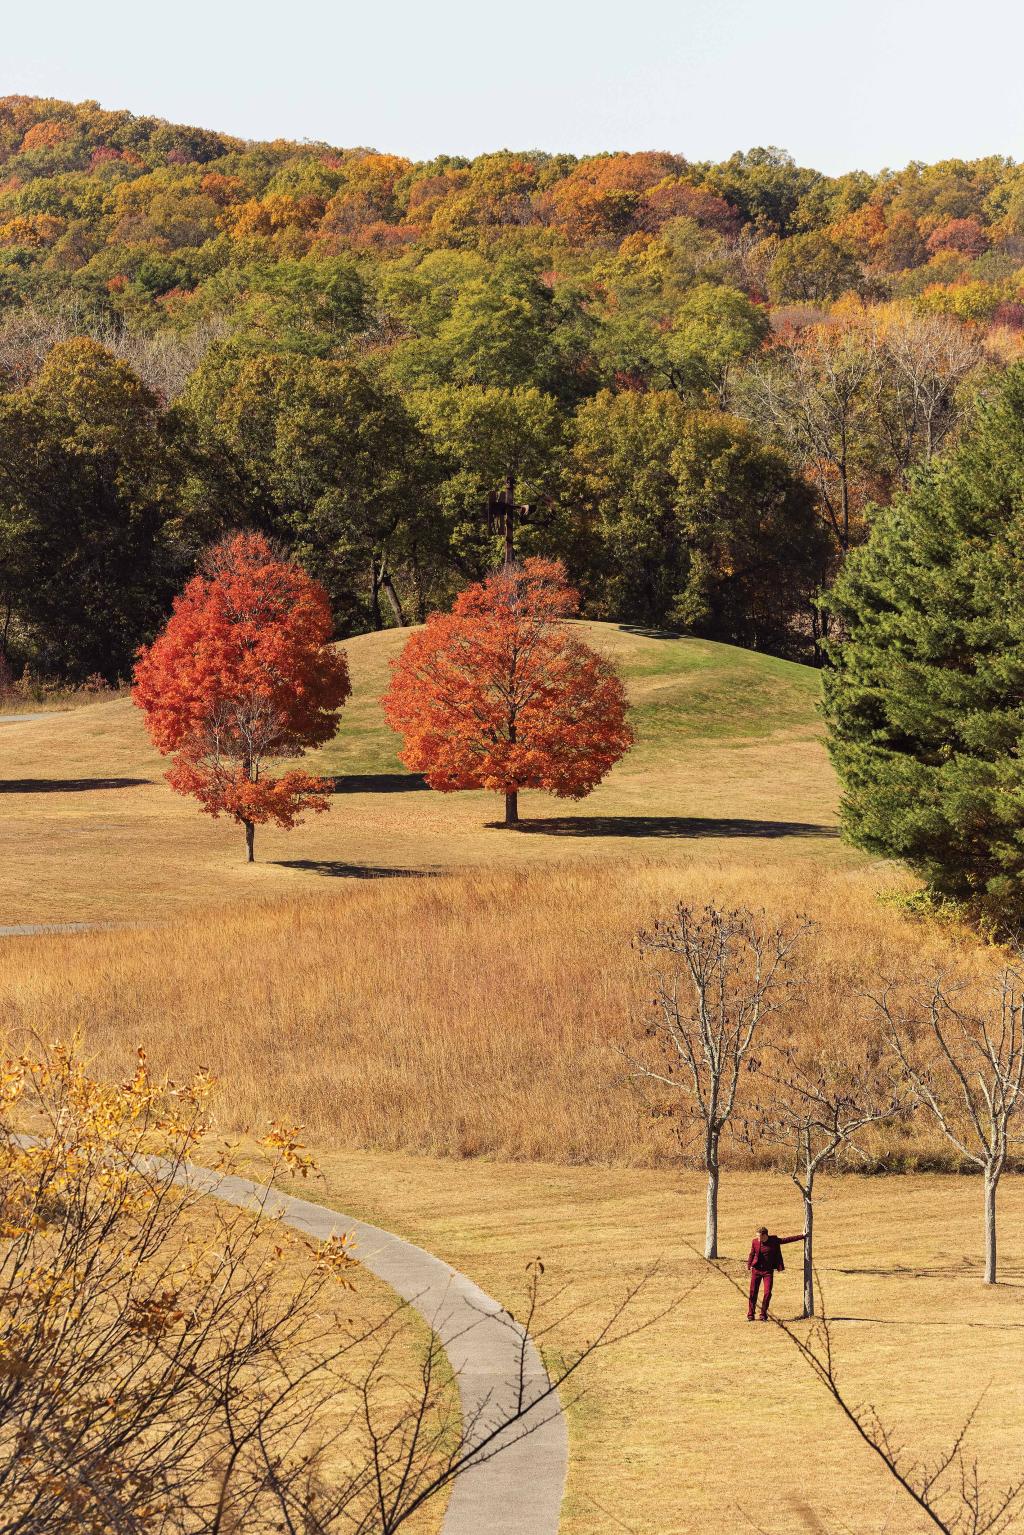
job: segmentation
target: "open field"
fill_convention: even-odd
[[[590,798],[578,804],[531,793],[523,796],[524,828],[513,834],[487,827],[499,811],[494,797],[477,793],[434,795],[401,768],[377,701],[387,682],[387,662],[403,642],[403,630],[364,636],[346,643],[355,690],[334,743],[306,761],[339,782],[331,811],[288,833],[262,828],[257,835],[257,865],[244,866],[241,831],[228,821],[214,821],[166,788],[162,775],[166,765],[148,743],[140,715],[125,698],[0,729],[0,924],[148,919],[208,904],[318,892],[334,880],[484,865],[495,868],[625,858],[680,868],[741,864],[759,868],[780,863],[856,865],[835,839],[835,785],[821,742],[816,708],[818,677],[809,668],[705,641],[650,637],[607,624],[580,624],[587,638],[616,658],[626,675],[635,711],[637,747]]]
[[[723,1279],[710,1273],[674,1313],[589,1365],[587,1397],[571,1414],[571,1461],[562,1535],[608,1535],[619,1528],[641,1535],[694,1535],[707,1530],[761,1530],[770,1535],[822,1530],[913,1535],[928,1528],[886,1477],[780,1333],[744,1321],[744,1304]],[[973,1442],[983,1471],[1000,1488],[1021,1471],[1019,1343],[1024,1327],[1024,1261],[1008,1248],[1003,1284],[991,1289],[980,1283],[981,1191],[976,1179],[920,1175],[895,1178],[832,1178],[822,1183],[817,1231],[821,1282],[834,1327],[841,1379],[856,1401],[870,1401],[924,1459],[940,1451],[984,1393]],[[658,1312],[706,1270],[685,1248],[702,1234],[703,1192],[699,1177],[646,1170],[522,1166],[331,1152],[321,1159],[327,1190],[312,1195],[368,1219],[387,1219],[393,1229],[441,1255],[511,1306],[517,1302],[527,1259],[542,1255],[553,1286],[570,1280],[568,1303],[581,1307],[564,1334],[580,1341],[639,1270],[661,1264],[636,1314]],[[800,1198],[784,1177],[740,1173],[723,1179],[722,1236],[728,1270],[740,1277],[752,1229],[762,1218],[784,1234],[800,1228]],[[776,1283],[776,1310],[787,1318],[799,1313],[799,1271],[795,1260]],[[1007,1178],[1001,1198],[1007,1232],[1024,1217],[1024,1179]]]
[[[820,924],[802,951],[809,991],[793,995],[794,1021],[809,1038],[865,1027],[864,987],[877,977],[989,961],[986,950],[957,950],[952,936],[876,903],[877,872],[864,861],[835,869],[818,860],[767,863],[730,848],[688,869],[644,858],[489,872],[474,870],[433,878],[340,882],[330,892],[263,907],[249,904],[143,930],[23,938],[0,944],[0,1026],[6,1033],[83,1034],[101,1069],[119,1075],[145,1042],[156,1069],[176,1076],[203,1062],[222,1083],[216,1113],[234,1131],[281,1115],[301,1121],[317,1144],[572,1162],[646,1163],[676,1159],[665,1125],[642,1111],[626,1082],[622,1050],[643,1012],[651,985],[632,942],[638,926],[678,900],[760,904],[781,920],[808,911]],[[922,1123],[912,1129],[914,1151],[943,1149]],[[902,1128],[879,1131],[890,1151],[905,1148]]]
[[[340,781],[331,812],[291,834],[260,832],[255,869],[242,864],[240,835],[169,793],[135,712],[124,699],[0,730],[4,922],[98,920],[133,926],[0,942],[0,1032],[82,1036],[99,1069],[120,1075],[142,1042],[158,1073],[208,1065],[221,1083],[215,1112],[227,1131],[258,1130],[273,1116],[302,1122],[326,1180],[302,1192],[411,1237],[514,1306],[526,1261],[539,1253],[580,1304],[565,1339],[578,1342],[639,1269],[662,1260],[642,1307],[655,1313],[703,1272],[686,1244],[699,1240],[704,1212],[700,1179],[680,1170],[665,1126],[639,1110],[621,1054],[651,989],[633,940],[638,927],[679,900],[763,907],[778,921],[808,913],[818,923],[801,961],[809,987],[794,1004],[810,1037],[866,1027],[862,990],[877,977],[991,965],[994,954],[876,900],[907,877],[845,849],[835,835],[835,783],[821,744],[813,672],[728,648],[592,626],[591,637],[619,655],[636,708],[638,747],[591,799],[577,806],[524,795],[525,829],[511,834],[487,827],[497,810],[485,795],[434,796],[401,769],[376,705],[399,635],[367,636],[348,645],[357,692],[340,735],[315,763]],[[711,1276],[670,1316],[590,1366],[588,1397],[575,1409],[565,1535],[690,1535],[711,1528],[804,1531],[811,1507],[830,1530],[918,1532],[914,1519],[778,1333],[743,1323],[741,1302],[720,1276]],[[980,1283],[980,1191],[974,1179],[928,1176],[827,1179],[819,1195],[818,1258],[847,1381],[927,1454],[938,1448],[988,1387],[977,1435],[982,1462],[1005,1480],[1017,1465],[1020,1392],[1014,1342],[1024,1324],[1024,1266],[1009,1240],[1002,1286],[987,1292]],[[734,1169],[744,1159],[731,1147],[722,1198],[723,1249],[738,1274],[754,1223],[792,1230],[800,1221],[797,1191],[778,1173]],[[874,1146],[911,1163],[941,1150],[927,1129],[888,1128]],[[1024,1213],[1024,1182],[1007,1178],[1001,1204],[1007,1234]],[[798,1309],[794,1264],[776,1292],[783,1315]]]

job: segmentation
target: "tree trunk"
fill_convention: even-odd
[[[518,791],[514,790],[505,794],[505,827],[513,826],[519,824],[518,801]]]
[[[996,1284],[997,1256],[996,1199],[998,1183],[998,1173],[986,1172],[984,1198],[985,1244],[985,1284]]]
[[[390,573],[385,572],[382,576],[380,583],[398,626],[405,627],[406,621],[399,597]]]
[[[375,556],[372,556],[370,570],[370,599],[371,621],[374,632],[378,632],[383,628],[380,606],[380,588],[381,572]]]
[[[813,1185],[809,1185],[803,1192],[805,1240],[803,1246],[803,1317],[808,1318],[815,1315],[813,1251]]]
[[[247,854],[246,860],[248,864],[254,862],[254,843],[255,823],[246,819],[243,823],[245,831],[246,850]]]
[[[718,1201],[720,1170],[717,1152],[717,1141],[709,1138],[709,1153],[707,1160],[705,1259],[718,1259]]]

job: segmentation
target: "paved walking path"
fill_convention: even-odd
[[[379,1228],[297,1197],[274,1193],[266,1213],[280,1213],[287,1224],[319,1241],[352,1232],[359,1261],[416,1309],[442,1343],[458,1385],[464,1424],[475,1426],[470,1442],[480,1442],[494,1423],[510,1416],[519,1401],[534,1402],[547,1386],[547,1375],[534,1345],[502,1307],[466,1277],[426,1251]],[[526,1413],[501,1441],[501,1451],[458,1477],[452,1489],[441,1535],[557,1535],[568,1462],[568,1424],[554,1394]],[[192,1166],[190,1182],[239,1207],[263,1202],[263,1191],[252,1181]],[[72,923],[0,925],[0,937],[78,931],[111,924]],[[0,723],[18,723],[49,714],[0,716]]]
[[[30,713],[16,714],[6,714],[0,713],[0,725],[4,724],[26,722],[35,720],[55,717],[69,711],[65,710],[50,710]]]
[[[520,1387],[520,1366],[525,1366],[525,1397],[530,1402],[543,1390],[548,1379],[534,1347],[508,1313],[467,1278],[426,1251],[379,1228],[302,1199],[275,1193],[267,1204],[267,1214],[280,1212],[285,1223],[318,1240],[352,1232],[359,1261],[417,1310],[444,1346],[459,1388],[464,1424],[475,1423],[477,1443],[489,1424],[514,1409]],[[554,1395],[536,1406],[509,1435],[509,1443],[492,1459],[468,1470],[454,1483],[443,1525],[443,1535],[556,1535],[568,1463],[568,1425]],[[195,1167],[189,1175],[197,1186],[242,1207],[263,1199],[258,1185],[246,1179]]]

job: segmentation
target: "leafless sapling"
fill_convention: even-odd
[[[771,925],[764,916],[745,910],[724,911],[711,906],[696,910],[680,904],[671,915],[638,935],[642,954],[665,956],[656,972],[653,1003],[646,1031],[647,1051],[630,1057],[634,1079],[679,1097],[680,1126],[694,1125],[702,1141],[702,1164],[707,1175],[705,1257],[718,1257],[718,1204],[721,1136],[735,1110],[741,1075],[758,1030],[773,1009],[778,995],[788,984],[787,965],[795,945],[811,927],[806,920],[787,928]]]
[[[964,997],[964,988],[949,985],[939,977],[923,996],[912,997],[908,1005],[900,1008],[890,990],[873,999],[885,1022],[891,1046],[916,1100],[932,1115],[945,1137],[968,1163],[979,1169],[984,1178],[984,1280],[993,1285],[997,1278],[997,1189],[1015,1138],[1012,1133],[1024,1086],[1024,980],[1018,970],[1007,966],[997,981],[987,1003]]]
[[[748,1133],[784,1144],[791,1154],[790,1175],[802,1196],[804,1216],[803,1272],[803,1317],[814,1316],[814,1193],[817,1171],[849,1150],[857,1152],[856,1137],[866,1126],[892,1117],[899,1111],[900,1101],[893,1084],[869,1050],[831,1049],[815,1052],[790,1045],[773,1047],[763,1076],[771,1085],[771,1094],[748,1122]]]

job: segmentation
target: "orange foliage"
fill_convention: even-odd
[[[741,227],[741,220],[737,212],[724,199],[708,189],[698,187],[683,179],[668,178],[650,189],[643,196],[638,214],[638,221],[643,229],[655,231],[672,219],[686,217],[700,225],[725,235],[735,235]]]
[[[53,147],[67,140],[73,134],[69,124],[53,119],[47,119],[32,125],[27,131],[21,142],[21,151],[26,152]]]
[[[669,153],[643,152],[596,157],[582,162],[554,187],[549,203],[557,221],[562,223],[569,238],[578,241],[614,234],[622,235],[635,226],[644,194],[667,178],[678,177],[686,168],[685,161]]]
[[[50,214],[32,214],[15,218],[0,228],[0,246],[34,248],[44,248],[54,243],[66,230],[66,221]]]
[[[566,630],[562,621],[577,612],[579,600],[560,563],[529,558],[522,568],[510,567],[461,593],[450,614],[432,613],[425,627],[411,637],[393,665],[393,676],[383,703],[388,723],[405,737],[400,759],[411,769],[424,773],[431,787],[443,791],[483,788],[513,796],[522,788],[542,789],[564,798],[583,799],[632,745],[624,687],[611,664]]]
[[[195,797],[210,815],[227,814],[246,827],[250,858],[253,826],[271,821],[289,829],[303,811],[325,811],[327,782],[293,770],[275,779],[261,771],[266,758],[293,757],[332,738],[337,728],[339,710],[351,692],[346,658],[329,647],[333,620],[324,590],[295,564],[276,558],[261,534],[239,534],[217,546],[179,599],[161,636],[139,654],[132,697],[145,714],[150,735],[162,754],[175,754],[167,779],[177,792]]]
[[[269,193],[262,199],[249,199],[236,210],[233,219],[232,232],[237,239],[252,236],[271,236],[288,229],[311,230],[323,216],[325,206],[322,198],[311,194],[295,197],[281,193]]]
[[[971,257],[981,256],[988,249],[989,236],[976,218],[962,218],[950,220],[936,227],[927,239],[927,250],[932,254],[948,251]]]
[[[243,190],[244,184],[240,178],[217,172],[210,172],[203,176],[200,182],[200,191],[220,206],[224,206],[233,201],[237,193]]]

